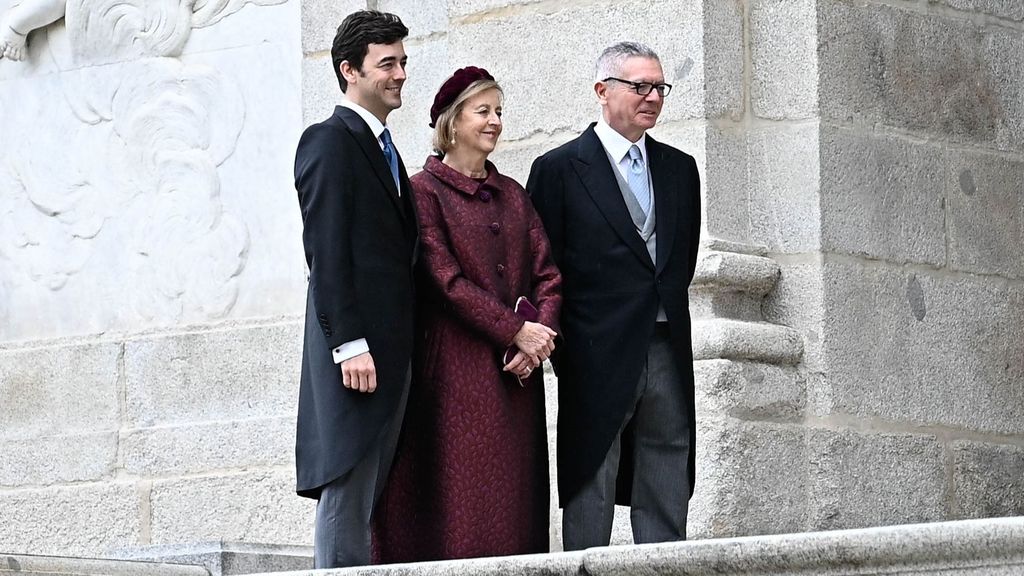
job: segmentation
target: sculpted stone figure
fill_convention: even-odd
[[[149,0],[145,2],[134,0],[15,0],[0,20],[0,59],[19,61],[26,57],[27,35],[64,17],[76,56],[104,53],[110,55],[125,51],[140,56],[175,56],[179,54],[192,29],[212,25],[248,4],[266,5],[281,4],[287,0]]]
[[[52,23],[64,16],[66,9],[66,0],[22,0],[16,1],[0,20],[0,57],[18,61],[24,59],[27,37],[28,33]]]
[[[180,57],[194,29],[211,26],[248,5],[284,4],[286,0],[0,0],[0,71],[5,87],[0,93],[0,123],[5,141],[26,143],[6,149],[0,162],[0,299],[0,340],[53,335],[34,318],[43,310],[65,319],[67,325],[88,333],[129,327],[166,325],[223,318],[233,311],[249,256],[251,236],[246,218],[223,197],[253,186],[242,174],[222,175],[221,166],[235,154],[249,111],[235,71],[217,66],[230,57],[225,54],[214,62],[191,62]],[[52,161],[56,150],[74,150],[56,163]]]

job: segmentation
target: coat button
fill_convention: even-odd
[[[486,202],[484,203],[489,202],[492,198],[492,197],[491,193],[485,190],[480,192],[479,197],[481,201]]]
[[[496,222],[492,222],[489,227],[491,232],[495,235],[499,234],[501,228],[500,223]]]
[[[505,270],[505,266],[501,264],[498,264],[496,268],[497,272],[500,277],[503,277],[504,275]]]

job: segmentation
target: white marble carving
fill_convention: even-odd
[[[64,17],[75,48],[75,56],[83,59],[154,55],[163,56],[179,55],[193,27],[209,26],[238,11],[246,4],[268,5],[279,4],[287,0],[15,0],[0,20],[0,57],[18,61],[24,59],[27,36],[30,32],[44,27]]]
[[[198,322],[228,316],[238,297],[238,278],[246,266],[251,245],[250,231],[242,218],[224,207],[219,169],[235,152],[247,117],[246,102],[234,78],[215,67],[179,58],[193,28],[211,26],[249,4],[283,4],[286,0],[25,0],[12,4],[0,20],[0,26],[19,33],[45,26],[64,16],[65,24],[48,27],[45,53],[33,48],[32,54],[47,54],[59,72],[5,81],[0,96],[0,125],[6,142],[19,142],[0,155],[0,330],[0,340],[34,333],[24,327],[30,316],[22,308],[38,307],[39,321],[77,324],[71,331],[103,331],[113,328]],[[26,66],[13,61],[26,57],[24,39],[0,35],[1,66]],[[75,310],[71,321],[55,305],[50,319],[46,304],[61,301],[57,294],[69,291],[90,310]]]
[[[229,312],[237,294],[236,276],[244,269],[249,240],[247,228],[238,219],[224,211],[220,198],[220,180],[216,168],[232,154],[244,120],[244,101],[235,86],[225,82],[213,69],[200,66],[184,66],[176,59],[157,59],[149,62],[114,94],[112,109],[114,131],[110,161],[123,160],[122,174],[148,192],[135,221],[133,252],[130,267],[134,285],[159,287],[159,291],[144,291],[135,295],[136,310],[145,318],[179,318],[188,310],[202,311],[204,317],[217,318]]]

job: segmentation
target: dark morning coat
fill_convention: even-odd
[[[396,412],[410,362],[414,330],[414,266],[418,228],[408,177],[400,159],[398,163],[402,190],[400,197],[380,146],[363,119],[353,110],[339,106],[328,120],[309,127],[301,137],[296,154],[295,177],[303,223],[303,241],[310,274],[309,280],[296,439],[297,493],[315,499],[323,486],[350,470],[382,432],[385,424]],[[369,395],[343,387],[340,369],[333,361],[332,350],[341,344],[365,337],[377,371],[378,389]]]
[[[664,307],[670,327],[672,345],[685,386],[685,403],[677,409],[694,423],[692,350],[687,288],[694,274],[700,229],[699,175],[693,157],[647,136],[647,150],[655,197],[657,267],[653,262],[630,217],[607,155],[592,125],[581,136],[539,157],[532,166],[527,188],[548,235],[555,261],[563,275],[562,334],[565,340],[552,357],[559,385],[559,416],[557,428],[558,480],[560,500],[563,506],[598,469],[623,422],[634,395],[657,316],[659,301]],[[628,504],[632,473],[628,451],[624,445],[617,503]],[[691,438],[689,490],[693,490],[695,437],[691,426]]]

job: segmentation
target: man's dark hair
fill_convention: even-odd
[[[370,44],[392,44],[404,39],[408,34],[408,29],[397,15],[371,10],[361,10],[348,15],[338,28],[333,43],[331,52],[333,67],[343,93],[347,90],[347,83],[340,71],[340,64],[347,60],[354,69],[360,72]]]

